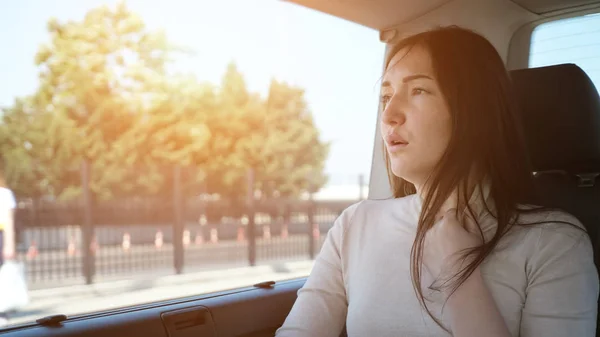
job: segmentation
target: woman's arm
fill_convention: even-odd
[[[312,271],[303,288],[299,290],[297,299],[292,309],[281,328],[276,333],[276,337],[338,337],[343,329],[346,319],[348,305],[342,270],[341,249],[345,228],[349,223],[357,203],[344,211],[338,218],[329,232],[325,242],[316,260]]]
[[[539,230],[539,238],[533,255],[526,268],[528,283],[526,291],[527,296],[522,311],[520,337],[553,337],[568,336],[591,337],[596,336],[596,328],[599,286],[597,270],[593,260],[593,252],[591,242],[587,234],[566,225],[551,224],[547,227]],[[579,224],[573,217],[569,222]]]

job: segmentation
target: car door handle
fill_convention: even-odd
[[[213,320],[210,311],[205,306],[195,306],[193,307],[165,312],[161,313],[161,318],[167,332],[168,337],[212,337],[216,336],[216,332]]]

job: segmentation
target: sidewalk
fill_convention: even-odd
[[[269,265],[214,270],[176,275],[159,276],[145,275],[126,280],[106,282],[89,285],[81,285],[35,290],[30,291],[30,304],[10,317],[10,324],[27,323],[48,315],[61,314],[68,315],[86,313],[157,301],[184,297],[249,286],[264,281],[279,281],[307,276],[311,271],[314,261],[283,262]]]

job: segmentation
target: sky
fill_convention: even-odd
[[[286,2],[271,0],[222,0],[218,1],[198,0],[128,0],[127,5],[132,11],[140,15],[150,30],[164,29],[169,40],[192,49],[193,55],[177,57],[172,67],[173,71],[195,74],[199,80],[218,84],[228,62],[235,62],[251,90],[265,95],[272,78],[305,88],[307,101],[320,131],[322,140],[333,142],[326,168],[331,184],[354,184],[362,173],[368,181],[372,156],[379,88],[385,45],[378,40],[378,32],[356,24]],[[49,40],[45,25],[52,16],[60,21],[81,20],[88,10],[106,4],[114,6],[119,0],[21,0],[17,1],[3,1],[0,5],[0,70],[3,79],[0,83],[0,106],[10,106],[15,98],[33,93],[38,83],[37,72],[33,59],[39,45]],[[600,15],[541,25],[533,34],[530,67],[567,62],[574,62],[581,66],[600,88]]]
[[[199,1],[179,0],[162,1],[154,0],[128,0],[127,7],[139,15],[151,30],[164,29],[169,40],[192,49],[194,54],[176,56],[172,69],[178,72],[195,74],[199,80],[218,84],[228,64],[233,61],[244,76],[250,90],[266,94],[272,77],[306,89],[306,98],[321,134],[322,140],[333,142],[326,166],[332,184],[356,183],[360,173],[368,179],[371,164],[379,90],[378,85],[383,65],[384,44],[379,41],[377,31],[331,16],[286,2],[270,0],[241,0]],[[10,106],[15,98],[33,93],[38,85],[37,69],[32,61],[39,45],[50,40],[45,25],[52,16],[60,21],[81,20],[88,10],[106,4],[114,6],[118,0],[21,0],[17,1],[3,1],[0,5],[0,71],[4,80],[0,82],[0,106]]]

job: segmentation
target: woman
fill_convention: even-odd
[[[3,173],[0,170],[0,253],[0,268],[5,261],[15,259],[15,241],[14,218],[14,209],[16,208],[16,204],[14,196],[11,190],[7,186]],[[7,317],[6,313],[0,312],[0,327],[7,324]]]
[[[503,62],[494,47],[482,36],[464,29],[449,26],[406,38],[392,49],[386,64],[381,93],[383,106],[380,125],[394,198],[389,200],[367,200],[347,208],[333,226],[312,271],[295,304],[276,336],[339,336],[346,322],[348,336],[510,336],[533,337],[595,336],[598,289],[598,279],[589,238],[577,220],[565,213],[520,204],[533,189],[509,78]]]

